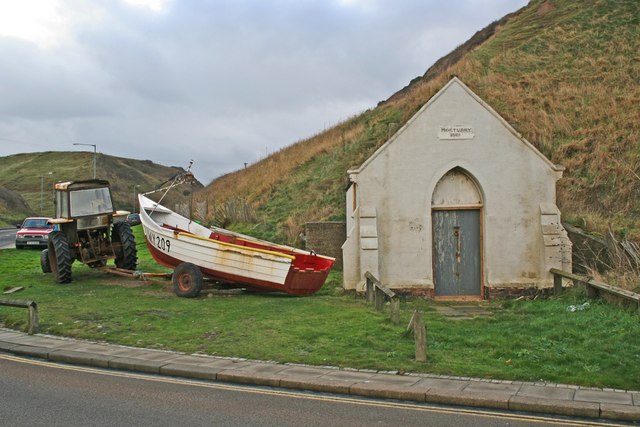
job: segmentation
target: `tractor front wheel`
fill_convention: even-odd
[[[59,231],[50,232],[48,246],[48,250],[49,265],[55,281],[58,283],[68,283],[72,281],[71,270],[72,263],[70,247],[67,238],[65,234]]]
[[[190,298],[198,296],[202,288],[203,281],[203,277],[202,273],[198,267],[191,263],[180,263],[175,269],[172,275],[173,290],[176,295],[182,297]]]

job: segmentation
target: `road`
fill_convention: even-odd
[[[18,230],[17,228],[12,228],[10,229],[0,229],[0,249],[15,248],[15,237]]]
[[[530,415],[377,400],[355,398],[208,382],[78,367],[16,357],[0,353],[0,426],[49,426],[53,425],[76,426],[261,426],[399,426],[473,426],[617,425]]]

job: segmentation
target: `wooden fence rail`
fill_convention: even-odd
[[[34,301],[10,300],[0,300],[0,306],[6,306],[24,308],[28,308],[28,334],[31,335],[38,332],[39,324],[39,318],[37,308],[37,303]]]
[[[366,296],[367,302],[374,302],[376,310],[381,311],[384,309],[385,300],[390,300],[390,319],[392,323],[399,324],[400,320],[400,310],[399,297],[391,290],[385,286],[369,272],[365,272],[366,286]]]
[[[553,268],[549,270],[554,276],[554,293],[558,294],[562,289],[562,278],[566,278],[571,280],[575,283],[581,283],[585,285],[588,297],[593,298],[597,297],[600,292],[608,293],[624,300],[630,301],[636,304],[639,312],[640,310],[640,294],[615,287],[604,283],[598,282],[589,277],[577,275]]]
[[[366,298],[367,302],[374,302],[376,310],[381,311],[384,309],[384,305],[387,300],[390,301],[390,321],[395,324],[400,324],[400,304],[399,297],[391,290],[385,286],[374,276],[369,272],[365,272],[366,286]],[[415,311],[407,328],[407,332],[413,331],[415,339],[415,357],[417,362],[426,362],[427,358],[426,349],[426,328],[422,312]]]

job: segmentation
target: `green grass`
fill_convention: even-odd
[[[389,129],[395,129],[400,121],[399,113],[388,109],[369,113],[368,126],[365,132],[357,139],[336,149],[321,152],[290,173],[285,180],[259,197],[261,201],[256,209],[257,219],[254,224],[232,224],[228,227],[239,232],[248,233],[266,240],[282,242],[296,246],[304,244],[296,240],[304,228],[305,222],[324,221],[345,221],[345,191],[349,183],[345,172],[354,166],[363,163],[390,135]]]
[[[262,236],[273,240],[288,241],[292,235],[281,225],[286,222],[289,228],[301,227],[305,221],[344,219],[347,170],[360,165],[397,129],[408,121],[453,75],[457,76],[554,163],[566,167],[563,177],[558,183],[558,204],[563,214],[584,219],[586,230],[606,232],[610,224],[615,231],[627,229],[631,240],[640,240],[640,187],[638,181],[640,158],[640,121],[637,116],[640,99],[640,73],[638,25],[640,21],[640,3],[636,0],[586,0],[579,2],[568,0],[532,0],[528,5],[500,24],[493,35],[473,49],[461,52],[462,59],[432,78],[417,79],[383,103],[317,135],[283,149],[259,163],[215,180],[195,197],[220,204],[231,198],[241,197],[248,201],[260,215],[254,229]]]
[[[39,251],[0,250],[1,271],[0,290],[23,285],[26,290],[10,295],[12,299],[30,299],[38,302],[41,332],[46,333],[144,347],[307,364],[433,373],[488,378],[533,381],[541,380],[590,386],[640,389],[640,322],[637,314],[593,300],[585,311],[568,312],[568,305],[585,303],[586,297],[578,290],[570,291],[561,297],[542,301],[500,301],[482,303],[494,316],[456,322],[437,313],[435,303],[424,300],[403,301],[401,305],[401,325],[390,324],[387,313],[378,313],[361,299],[340,289],[340,274],[332,273],[322,290],[311,297],[294,297],[276,294],[203,295],[195,299],[182,299],[172,295],[170,282],[161,280],[146,283],[101,272],[74,263],[72,284],[60,285],[39,270]],[[404,333],[413,309],[424,310],[428,333],[428,364],[415,364],[413,340]],[[0,324],[25,331],[27,317],[24,310],[0,306]],[[144,245],[139,245],[140,269],[149,272],[167,271],[153,262]],[[135,227],[138,241],[142,242],[139,227]]]

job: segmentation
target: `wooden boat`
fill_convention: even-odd
[[[173,269],[173,289],[179,296],[193,297],[198,295],[202,287],[203,276],[220,281],[243,286],[254,290],[271,291],[279,291],[294,295],[311,295],[322,287],[336,259],[287,246],[276,244],[216,227],[208,228],[180,215],[144,196],[139,194],[140,218],[148,248],[154,259],[160,264]]]

